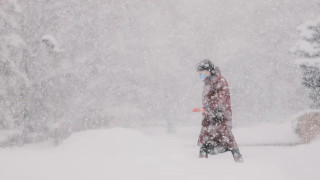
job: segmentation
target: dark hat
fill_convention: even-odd
[[[206,70],[212,73],[213,74],[215,74],[215,67],[213,63],[209,60],[207,59],[202,60],[198,65],[197,70],[198,71],[204,71]]]

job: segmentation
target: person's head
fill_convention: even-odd
[[[203,60],[198,64],[197,71],[198,72],[201,79],[203,79],[208,76],[216,74],[215,73],[216,67],[214,65],[210,60],[206,59]]]

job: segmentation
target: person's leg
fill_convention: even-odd
[[[205,144],[201,146],[200,149],[199,158],[208,158],[208,150]]]
[[[243,162],[243,159],[241,154],[239,150],[239,148],[234,148],[236,149],[232,149],[230,150],[233,156],[235,162]]]
[[[243,162],[243,159],[238,146],[236,141],[235,140],[234,136],[231,130],[228,131],[229,139],[230,143],[229,144],[229,149],[231,152],[236,163],[237,162]]]

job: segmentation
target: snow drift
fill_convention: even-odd
[[[245,162],[244,164],[238,164],[234,163],[230,152],[215,156],[210,156],[209,159],[197,159],[199,148],[195,145],[199,128],[184,128],[178,129],[176,135],[168,134],[161,129],[157,128],[146,128],[138,130],[132,130],[119,128],[109,129],[93,130],[74,134],[59,146],[55,148],[51,145],[46,143],[30,145],[6,149],[0,149],[0,179],[13,180],[38,180],[75,179],[79,180],[88,179],[138,179],[142,180],[147,179],[221,179],[225,180],[232,179],[244,179],[248,180],[253,179],[279,180],[288,179],[294,180],[303,179],[315,179],[320,176],[319,172],[316,165],[319,158],[318,150],[320,146],[319,140],[308,145],[304,145],[291,147],[246,147],[240,146]],[[239,129],[236,131],[240,142],[243,137],[248,137],[244,130]]]

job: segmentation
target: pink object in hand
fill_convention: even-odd
[[[194,112],[200,112],[200,108],[195,108],[191,111]]]

